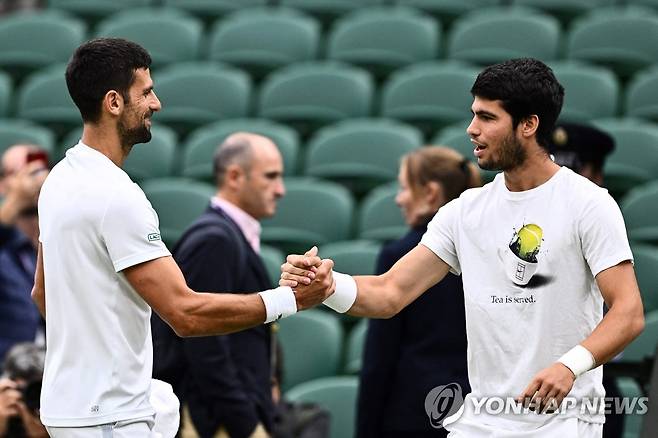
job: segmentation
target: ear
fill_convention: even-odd
[[[537,115],[530,115],[524,119],[519,123],[519,127],[521,134],[524,138],[529,138],[535,135],[539,126],[540,121]]]
[[[115,116],[119,116],[123,110],[124,106],[124,102],[123,98],[120,93],[114,90],[109,90],[105,95],[103,101],[103,106],[106,111],[111,114]]]
[[[425,187],[424,191],[425,199],[430,206],[437,209],[445,203],[445,196],[444,192],[443,187],[439,182],[435,181],[430,181]]]

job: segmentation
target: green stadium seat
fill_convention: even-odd
[[[279,69],[266,77],[261,89],[258,112],[259,116],[272,119],[293,125],[302,133],[307,133],[312,129],[347,118],[364,117],[370,115],[374,90],[374,86],[371,76],[364,70],[345,64],[333,62],[310,62],[295,64]]]
[[[650,312],[658,309],[658,248],[650,245],[634,244],[632,247],[634,259],[634,265],[637,279],[642,295],[645,312]]]
[[[553,17],[539,13],[527,8],[517,8],[502,7],[478,10],[463,16],[456,20],[450,32],[448,40],[448,58],[488,65],[514,58],[533,57],[546,61],[555,60],[558,56],[560,33],[560,23]]]
[[[95,23],[111,14],[122,11],[151,5],[155,3],[155,0],[47,0],[49,8],[53,10],[67,11],[83,18],[90,23]]]
[[[362,358],[368,326],[368,319],[360,319],[351,330],[347,339],[347,344],[345,366],[344,371],[348,374],[357,374],[360,372],[362,365]]]
[[[330,438],[346,438],[354,436],[356,417],[356,406],[358,387],[358,378],[354,376],[336,376],[316,380],[299,385],[285,394],[287,399],[294,402],[315,402],[328,410],[331,416],[330,429]]]
[[[262,242],[276,245],[288,253],[303,253],[314,245],[320,245],[334,241],[345,240],[350,237],[354,207],[354,201],[351,194],[343,187],[335,183],[309,178],[290,178],[285,180],[286,190],[286,195],[278,202],[277,211],[274,217],[262,221],[263,230],[262,235]]]
[[[633,241],[650,243],[655,245],[658,244],[658,223],[655,221],[658,216],[658,182],[653,182],[636,188],[624,197],[621,203],[621,207],[629,237]]]
[[[77,19],[57,11],[47,11],[45,12],[25,12],[0,17],[0,67],[11,73],[17,80],[29,73],[54,63],[66,62],[77,47],[84,41],[86,30],[84,23]]]
[[[568,34],[567,43],[567,57],[608,66],[621,78],[628,78],[638,71],[649,66],[658,60],[658,16],[649,9],[636,7],[619,8],[603,8],[586,16],[581,20],[576,21]]]
[[[75,127],[82,125],[82,120],[79,112],[69,95],[65,80],[65,65],[57,64],[38,71],[27,77],[19,89],[17,96],[17,117],[33,121],[51,128],[57,135],[61,135]]]
[[[473,99],[470,90],[478,73],[477,69],[469,65],[453,62],[428,62],[410,66],[393,73],[382,88],[381,113],[384,117],[395,118],[420,127],[423,131],[428,132],[442,126],[462,120],[468,116]]]
[[[393,0],[394,4],[407,6],[422,10],[440,19],[442,23],[449,24],[459,17],[469,12],[483,7],[496,6],[501,4],[501,0]]]
[[[136,10],[127,10],[111,16],[99,23],[96,32],[96,36],[124,38],[136,42],[148,50],[153,62],[152,69],[157,69],[162,66],[176,62],[192,61],[197,59],[200,51],[202,26],[200,21],[177,10],[162,8],[145,8]]]
[[[154,81],[158,96],[163,105],[162,110],[155,116],[159,122],[168,124],[180,133],[185,133],[200,126],[223,119],[244,117],[248,114],[251,95],[251,84],[249,76],[245,72],[226,65],[200,62],[196,63],[183,63],[169,66],[156,74]]]
[[[282,251],[275,247],[267,245],[261,245],[260,250],[260,256],[264,264],[271,282],[271,286],[274,287],[278,286],[278,282],[280,278],[281,270],[281,265],[286,261],[286,256]]]
[[[8,74],[0,70],[0,118],[8,116],[11,99],[12,87],[12,83],[10,78]]]
[[[358,215],[358,228],[357,235],[359,239],[371,239],[383,241],[394,240],[400,238],[408,231],[408,227],[405,223],[404,218],[400,210],[395,201],[398,190],[397,182],[378,187],[369,193],[361,202]]]
[[[150,142],[143,144],[138,144],[133,147],[123,166],[123,170],[135,181],[140,181],[148,179],[171,177],[175,174],[175,164],[178,157],[177,146],[178,137],[174,131],[165,125],[154,123],[151,129],[152,137]],[[82,136],[82,127],[73,130],[64,136],[57,155],[57,159],[64,157],[67,149],[75,146]]]
[[[651,121],[658,122],[658,65],[641,72],[632,78],[626,89],[625,114],[630,117],[638,117],[653,120]]]
[[[474,146],[466,130],[471,121],[470,119],[446,127],[439,131],[432,140],[432,145],[440,145],[449,147],[457,151],[470,161],[477,162],[474,156]],[[489,182],[493,180],[498,171],[493,171],[485,170],[480,168],[480,175],[483,182]]]
[[[183,148],[182,169],[182,176],[209,181],[213,181],[213,166],[212,159],[217,148],[229,135],[238,132],[253,132],[270,138],[274,141],[282,155],[284,163],[284,175],[293,175],[296,171],[299,152],[299,136],[295,130],[285,125],[263,119],[232,119],[218,122],[204,126],[190,133]]]
[[[631,189],[641,184],[658,178],[658,126],[638,119],[603,119],[593,122],[597,127],[610,134],[615,139],[615,149],[605,162],[604,173],[605,184],[613,196],[618,198]]]
[[[322,377],[336,375],[339,370],[341,355],[343,347],[343,330],[338,318],[335,314],[315,309],[310,309],[279,321],[279,330],[277,334],[283,351],[283,370],[282,387],[284,391],[298,384]]]
[[[313,60],[317,57],[320,38],[319,24],[315,19],[300,12],[283,8],[255,8],[237,12],[215,23],[209,37],[209,59],[236,65],[250,72],[253,77],[261,78],[275,69],[296,62]]]
[[[13,119],[0,119],[0,157],[11,145],[22,144],[31,144],[36,145],[49,153],[52,161],[55,144],[53,133],[48,129],[25,120]]]
[[[576,18],[584,14],[597,8],[615,5],[617,0],[512,0],[513,5],[529,7],[540,9],[557,18],[562,22],[567,24]]]
[[[333,242],[319,246],[319,255],[323,258],[328,258],[333,260],[335,264],[334,267],[337,271],[352,275],[374,275],[375,271],[377,258],[381,249],[381,243],[369,240],[347,240],[349,241]]]
[[[634,379],[629,377],[620,377],[615,380],[621,396],[629,400],[644,396],[642,389]],[[624,416],[623,438],[637,438],[641,437],[642,420],[643,416],[635,412]]]
[[[164,5],[176,8],[198,16],[208,23],[216,19],[221,16],[244,8],[260,6],[264,6],[269,3],[268,0],[163,0]]]
[[[648,357],[653,357],[655,353],[658,342],[658,311],[653,311],[645,314],[645,326],[643,332],[623,350],[622,361],[641,361]]]
[[[358,9],[371,7],[383,4],[386,0],[279,0],[279,4],[301,10],[311,14],[317,17],[326,23],[337,17]]]
[[[354,193],[360,195],[383,183],[396,179],[401,157],[421,146],[423,141],[422,134],[416,128],[393,120],[379,119],[357,119],[344,121],[323,128],[315,133],[308,145],[305,166],[306,175],[333,180],[344,185]]]
[[[565,95],[564,102],[559,120],[583,123],[595,118],[615,117],[617,113],[620,93],[618,82],[614,73],[604,67],[590,65],[580,62],[566,61],[568,62],[552,63],[551,66],[555,75],[565,89]]]
[[[163,178],[159,179],[147,180],[141,183],[141,187],[157,213],[159,217],[160,230],[163,241],[167,244],[168,248],[172,249],[184,231],[206,208],[209,204],[210,199],[215,193],[214,187],[208,184],[179,178]]]
[[[390,6],[391,7],[368,8],[356,11],[336,21],[328,37],[327,54],[328,58],[353,64],[367,69],[376,76],[383,77],[398,68],[418,62],[431,60],[437,57],[441,41],[441,29],[439,24],[431,17],[412,9]]]

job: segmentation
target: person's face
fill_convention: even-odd
[[[125,102],[125,107],[118,121],[118,127],[121,144],[125,146],[131,146],[138,143],[145,143],[151,140],[151,117],[153,113],[160,110],[161,106],[160,102],[153,89],[153,83],[148,69],[137,69],[134,74],[134,81],[128,91],[128,98]]]
[[[408,178],[406,166],[404,162],[398,173],[399,190],[396,196],[395,200],[401,211],[407,225],[413,227],[418,225],[431,214],[435,213],[429,200],[425,188],[421,187],[417,192],[412,191]]]
[[[509,171],[523,164],[526,158],[526,152],[518,138],[512,123],[512,116],[504,110],[499,100],[489,100],[475,97],[471,109],[473,116],[472,120],[467,129],[467,133],[475,146],[474,153],[480,168],[487,170],[496,170]]]
[[[254,142],[252,163],[245,175],[239,195],[241,200],[242,208],[253,217],[258,220],[273,216],[276,211],[277,201],[286,193],[283,181],[283,161],[278,149],[271,143],[259,140]]]

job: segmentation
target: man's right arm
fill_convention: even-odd
[[[263,323],[266,318],[266,309],[262,298],[257,294],[246,295],[213,293],[197,293],[189,288],[178,266],[170,255],[158,258],[129,267],[122,271],[128,281],[137,292],[179,336],[201,336],[225,334],[249,328]],[[302,293],[296,294],[297,310],[302,310],[320,303],[333,291],[332,284],[331,268],[333,264],[326,261],[320,265],[316,281]],[[315,258],[315,263],[319,263],[319,259]]]
[[[421,295],[425,291],[445,277],[449,270],[449,266],[426,246],[421,244],[401,258],[388,272],[378,276],[359,276],[353,277],[356,283],[357,292],[356,299],[347,313],[354,316],[377,318],[390,318],[396,314]],[[282,278],[279,284],[283,286],[289,286],[299,290],[298,285],[307,274],[308,270],[305,266],[307,255],[290,255],[282,268]]]

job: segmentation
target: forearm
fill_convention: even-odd
[[[356,300],[350,309],[347,313],[353,316],[375,318],[390,318],[399,312],[397,296],[399,295],[396,291],[393,285],[389,284],[384,276],[354,276],[357,287],[357,295]]]
[[[620,301],[612,306],[603,319],[591,334],[581,343],[585,348],[591,352],[596,362],[597,366],[605,363],[617,355],[632,341],[640,334],[644,326],[644,318],[641,305],[639,309],[631,303],[625,303]]]

